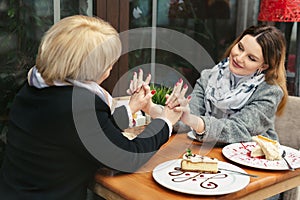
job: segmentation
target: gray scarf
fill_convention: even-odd
[[[205,99],[206,115],[212,115],[218,117],[226,117],[240,109],[244,106],[258,86],[261,83],[265,80],[265,75],[255,73],[251,75],[247,76],[237,76],[230,72],[229,67],[229,59],[227,58],[222,61],[212,68],[211,72],[205,92]]]

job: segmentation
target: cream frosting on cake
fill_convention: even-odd
[[[188,153],[184,154],[181,163],[181,169],[184,171],[206,172],[209,173],[217,173],[218,171],[218,160],[215,158],[211,158],[206,156],[202,156],[197,154],[193,154]]]
[[[280,148],[280,144],[276,141],[260,135],[256,136],[253,136],[252,139],[254,141],[258,144],[253,148],[251,152],[251,156],[254,157],[265,155],[265,158],[268,160],[279,160],[282,158]]]

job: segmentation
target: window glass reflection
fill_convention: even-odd
[[[236,0],[157,0],[157,9],[155,12],[157,16],[156,26],[175,30],[185,34],[197,41],[201,45],[202,45],[216,63],[221,59],[226,48],[235,39],[236,25]],[[192,65],[179,56],[165,51],[156,49],[155,63],[161,63],[174,68],[184,75],[185,77],[189,77],[189,82],[193,85],[199,76],[199,73]],[[140,27],[152,26],[152,1],[140,0],[132,0],[130,3],[130,29]],[[137,50],[129,54],[130,67],[134,67],[151,61],[151,50]],[[197,52],[195,52],[195,56],[197,56]]]

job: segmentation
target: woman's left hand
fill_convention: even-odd
[[[183,81],[184,80],[180,79],[179,80],[175,85],[172,93],[171,94],[171,95],[165,97],[167,98],[166,105],[167,106],[177,112],[182,112],[182,114],[180,120],[184,123],[189,123],[190,119],[190,112],[189,103],[191,99],[191,95],[186,98],[185,97],[186,91],[187,93],[188,88],[187,84],[183,84],[185,85],[182,87],[183,83]]]
[[[166,101],[165,105],[172,109],[180,105],[179,100],[181,100],[185,98],[185,95],[188,89],[187,83],[186,85],[185,83],[183,87],[182,88],[183,82],[182,78],[181,80],[180,78],[179,80],[175,85],[171,94],[172,95],[166,95],[167,100]]]
[[[128,95],[132,95],[136,92],[139,92],[142,87],[143,84],[149,85],[151,78],[151,74],[148,74],[148,75],[145,80],[144,82],[143,79],[143,70],[141,69],[139,69],[139,73],[137,78],[137,74],[135,71],[133,74],[133,78],[130,82],[130,85],[126,92],[127,92]]]
[[[131,96],[129,103],[129,107],[130,107],[132,113],[134,113],[140,110],[144,110],[148,107],[150,102],[152,102],[152,96],[156,93],[152,91],[151,92],[149,86],[145,84],[142,84],[141,88],[138,92],[134,92]]]

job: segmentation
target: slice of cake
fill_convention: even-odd
[[[198,155],[196,154],[192,154],[189,149],[186,154],[183,155],[183,158],[181,162],[181,170],[184,171],[200,172],[207,173],[217,173],[218,171],[218,161],[216,158],[212,158],[205,156]]]
[[[258,144],[257,147],[254,148],[251,153],[251,156],[255,157],[258,153],[260,151],[259,148],[261,148],[261,150],[265,156],[266,159],[269,160],[279,160],[282,158],[280,150],[280,144],[276,141],[260,135],[256,136],[253,136],[252,139]]]
[[[264,156],[265,156],[264,152],[263,152],[261,147],[259,147],[261,146],[257,144],[251,151],[250,156],[256,158],[260,158]]]

